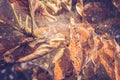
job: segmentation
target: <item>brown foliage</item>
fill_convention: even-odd
[[[73,32],[72,33],[73,35],[72,35],[73,37],[72,38],[73,40],[72,39],[69,46],[70,48],[71,59],[72,59],[72,61],[74,61],[74,64],[73,63],[76,73],[80,73],[80,70],[81,70],[81,73],[83,76],[82,76],[83,79],[87,80],[87,79],[96,79],[95,76],[98,76],[101,75],[101,78],[99,77],[97,78],[97,80],[101,80],[101,79],[119,79],[118,70],[116,74],[116,70],[115,69],[119,69],[119,67],[118,67],[117,68],[115,67],[115,60],[116,58],[115,57],[115,55],[119,53],[119,50],[117,50],[118,49],[118,47],[117,47],[118,45],[116,45],[116,43],[113,40],[103,40],[104,38],[100,36],[96,36],[96,37],[90,37],[90,34],[92,36],[93,34],[91,34],[89,30],[87,30],[87,28],[84,27],[84,30],[82,29],[82,31],[81,31],[81,29],[80,29],[81,27],[79,28],[78,26],[77,29],[76,28],[72,28],[72,30]],[[80,34],[78,36],[80,36],[80,38],[76,38],[75,36],[76,36],[77,34]],[[101,72],[98,73],[97,71],[98,71],[98,69],[102,69]],[[89,36],[88,37],[86,36],[88,34],[83,32],[88,32],[89,33]],[[76,32],[79,31],[78,33],[75,33],[75,29],[76,29]],[[102,71],[106,73],[101,74]],[[80,46],[78,47],[79,44]],[[83,35],[82,33],[84,33]],[[102,67],[100,67],[102,65]],[[105,75],[103,76],[103,74]],[[79,32],[82,32],[82,33]],[[77,42],[76,42],[77,39]],[[93,39],[93,38],[95,38]],[[90,40],[88,41],[88,40]],[[84,42],[84,41],[86,41]],[[119,48],[120,49],[120,47]],[[80,64],[78,65],[78,64]],[[103,68],[105,68],[103,69]],[[93,73],[91,74],[91,73]],[[81,25],[82,26],[82,25]],[[85,34],[86,34],[86,35]],[[85,38],[85,39],[84,39]],[[83,39],[83,40],[82,40]],[[92,39],[92,40],[91,39]],[[86,40],[87,40],[87,41]],[[91,44],[90,44],[91,43]],[[94,66],[94,67],[93,67]]]
[[[101,0],[96,2],[86,2],[82,0],[57,0],[49,1],[45,0],[44,2],[37,0],[9,0],[11,5],[12,4],[15,8],[16,4],[18,8],[13,9],[18,15],[14,18],[18,18],[18,23],[21,22],[21,25],[16,25],[3,15],[4,11],[0,11],[0,79],[6,79],[10,80],[14,77],[14,80],[53,80],[110,80],[119,80],[120,78],[120,30],[120,21],[118,13],[120,12],[115,6],[119,4],[114,0],[114,6],[111,0],[107,6],[105,1]],[[30,33],[31,25],[34,33]],[[117,15],[113,14],[117,11]],[[28,14],[31,18],[29,20]],[[81,22],[81,17],[82,19],[83,22]],[[19,11],[19,9],[22,10],[23,11]],[[112,6],[111,8],[108,6]],[[22,15],[25,13],[26,15]],[[17,29],[14,27],[18,27]],[[13,75],[12,77],[9,75]]]

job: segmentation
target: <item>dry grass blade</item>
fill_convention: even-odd
[[[29,4],[29,0],[8,0],[12,3],[14,3],[18,5],[19,7],[20,5],[20,9],[26,14],[30,15],[30,9]]]
[[[30,16],[32,21],[31,32],[32,35],[33,33],[33,29],[34,25],[33,22],[34,24],[34,19],[31,13],[31,7],[30,9],[31,4],[30,6],[30,1],[28,0],[8,0],[11,2],[9,3],[15,3],[18,7],[19,5],[19,7],[23,13],[24,13]],[[19,27],[23,26],[20,22],[18,18],[18,15],[17,15],[13,4],[11,4],[11,5],[12,8],[16,18],[19,25]]]
[[[47,1],[46,5],[48,9],[48,10],[51,14],[56,13],[57,13],[59,9],[55,4],[48,2]]]
[[[78,13],[82,16],[83,16],[83,5],[79,3],[76,4],[76,9]]]

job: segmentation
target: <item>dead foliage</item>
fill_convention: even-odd
[[[1,0],[0,3],[0,79],[5,80],[119,80],[120,78],[120,62],[119,64],[120,58],[120,27],[119,4],[119,0],[61,0],[5,0]],[[4,7],[8,10],[3,10]]]

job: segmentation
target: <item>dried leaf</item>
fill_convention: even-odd
[[[64,80],[69,79],[67,80],[71,79],[70,80],[76,79],[74,74],[72,62],[71,63],[69,49],[67,47],[63,47],[65,48],[60,48],[54,59],[55,66],[54,71],[55,76],[54,77],[55,80],[66,79]],[[56,73],[59,71],[59,74]]]
[[[58,61],[63,55],[65,48],[60,48],[54,58],[52,62],[54,63]]]
[[[76,4],[76,9],[78,13],[82,16],[83,16],[83,5],[82,5],[79,3]]]
[[[63,76],[62,72],[59,62],[60,64],[60,61],[56,61],[58,62],[55,62],[54,75],[54,80],[60,80],[64,78],[64,74]]]
[[[40,39],[37,43],[33,43],[31,44],[32,43],[28,44],[31,45],[33,44],[34,48],[33,46],[34,49],[36,46],[36,44],[38,44],[39,41],[39,44],[41,45],[38,46],[33,53],[23,57],[18,60],[17,62],[22,62],[31,60],[35,59],[39,57],[41,57],[57,49],[57,47],[58,49],[61,44],[62,43],[63,43],[65,39],[62,38],[62,42],[61,39],[61,38],[59,40],[59,36],[60,37],[65,37],[63,35],[61,36],[61,34],[57,33],[59,34],[55,34],[53,38],[52,36],[49,41],[49,38],[47,42],[47,40],[45,41],[46,40],[41,40],[40,42]]]
[[[77,26],[79,27],[74,27],[76,26],[72,24],[74,24],[74,20],[72,23],[71,21],[72,25],[70,25],[71,37],[72,35],[69,47],[70,53],[70,57],[73,62],[73,64],[75,71],[77,75],[80,73],[83,62],[83,56],[82,45],[81,41],[85,42],[84,41],[84,39],[81,39],[85,37],[85,41],[86,40],[88,40],[86,38],[88,38],[84,36],[87,34],[82,34],[82,32],[85,33],[79,29],[83,27]],[[87,31],[85,30],[84,30],[85,32]],[[81,26],[83,26],[82,24]]]

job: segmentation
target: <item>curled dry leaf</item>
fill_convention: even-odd
[[[54,36],[54,38],[52,36],[50,40],[49,39],[45,41],[43,40],[43,41],[41,41],[41,43],[39,43],[40,45],[35,50],[32,54],[30,54],[17,60],[18,60],[17,62],[24,62],[24,61],[29,61],[29,60],[32,60],[42,56],[41,57],[45,55],[48,54],[56,49],[59,48],[59,46],[61,46],[63,42],[64,43],[65,39],[64,38],[62,38],[63,36],[61,36],[61,34],[59,34],[57,35],[57,34]],[[62,37],[60,38],[60,37]],[[54,38],[56,38],[54,39]],[[32,44],[31,45],[32,45]]]
[[[45,45],[47,46],[41,45],[37,48],[36,49],[34,52],[26,56],[22,56],[21,58],[16,61],[18,62],[22,62],[29,61],[35,59],[39,57],[41,57],[47,54],[53,50],[54,49],[50,49],[52,48],[47,44]]]

